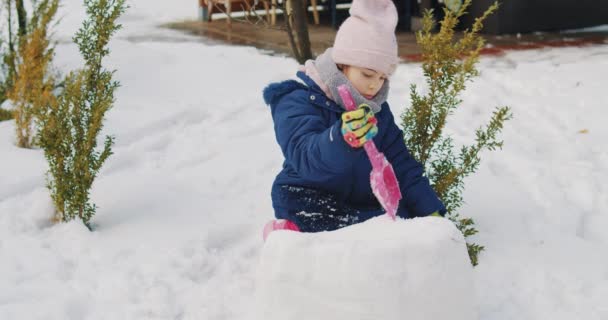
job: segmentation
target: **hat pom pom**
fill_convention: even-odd
[[[392,0],[354,0],[349,11],[350,15],[368,22],[372,22],[376,26],[387,30],[394,31],[398,22],[398,17],[395,5]]]

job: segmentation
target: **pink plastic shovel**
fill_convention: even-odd
[[[374,194],[386,212],[392,219],[396,219],[396,214],[399,202],[402,197],[397,179],[391,164],[389,163],[384,154],[378,151],[372,139],[364,144],[364,148],[372,165],[372,170],[370,176],[370,182],[372,190]],[[347,111],[357,110],[357,107],[346,85],[340,85],[338,90]]]

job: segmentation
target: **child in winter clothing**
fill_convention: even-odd
[[[285,158],[282,171],[277,176],[272,189],[272,199],[276,217],[294,222],[301,231],[310,232],[333,230],[369,219],[385,213],[371,191],[370,180],[371,164],[362,147],[366,141],[373,139],[379,151],[383,152],[393,167],[403,196],[397,214],[404,218],[444,214],[446,210],[423,174],[423,167],[411,157],[405,145],[402,132],[394,122],[394,117],[386,101],[389,89],[388,77],[395,71],[398,61],[395,29],[397,22],[397,12],[391,0],[354,0],[350,12],[350,16],[339,29],[333,46],[314,60],[308,60],[297,74],[303,83],[293,80],[271,84],[264,91],[265,102],[270,105],[277,139]],[[342,104],[337,88],[343,84],[347,85],[359,109],[347,112]]]

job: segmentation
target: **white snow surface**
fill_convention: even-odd
[[[93,221],[95,232],[90,232],[79,222],[56,225],[48,223],[53,211],[45,184],[46,165],[42,151],[15,148],[14,121],[0,123],[0,319],[252,319],[256,269],[262,250],[261,230],[265,222],[273,217],[269,190],[283,159],[275,141],[271,115],[260,94],[268,83],[294,77],[298,64],[290,58],[268,55],[254,48],[223,45],[157,27],[160,23],[197,17],[196,1],[131,0],[130,9],[121,20],[124,27],[113,40],[107,66],[117,70],[116,77],[121,83],[115,107],[107,114],[104,133],[116,136],[115,153],[106,163],[92,189],[92,199],[99,207]],[[486,57],[478,64],[482,74],[464,92],[462,108],[451,117],[447,129],[458,144],[473,142],[475,128],[487,122],[495,106],[511,105],[515,118],[505,125],[503,151],[483,153],[480,170],[466,181],[464,215],[475,219],[480,233],[470,240],[486,246],[473,273],[479,319],[608,319],[608,186],[608,142],[606,78],[608,71],[608,44],[586,47],[512,52],[502,57]],[[83,17],[82,1],[64,0],[60,13],[62,20],[54,33],[58,40],[56,66],[64,72],[81,66],[77,47],[69,41]],[[391,107],[397,116],[409,102],[409,84],[425,85],[419,64],[402,64],[392,78]],[[381,271],[370,270],[368,277],[379,277]]]
[[[469,320],[478,318],[471,266],[464,237],[451,221],[443,218],[429,217],[394,221],[385,215],[359,224],[333,232],[315,233],[302,233],[287,231],[275,231],[269,235],[262,251],[256,284],[256,319],[273,320],[305,320],[309,319],[328,320],[373,320],[377,319],[392,320],[410,319],[414,320],[437,319]]]

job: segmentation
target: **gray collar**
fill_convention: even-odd
[[[369,105],[374,113],[381,111],[381,105],[387,100],[389,88],[389,82],[387,78],[380,90],[373,99],[369,100],[362,96],[352,85],[343,73],[338,68],[331,55],[332,48],[328,48],[324,53],[318,56],[314,63],[314,65],[321,79],[329,89],[335,102],[344,108],[343,102],[339,99],[338,86],[345,84],[347,85],[357,106],[364,103]]]

